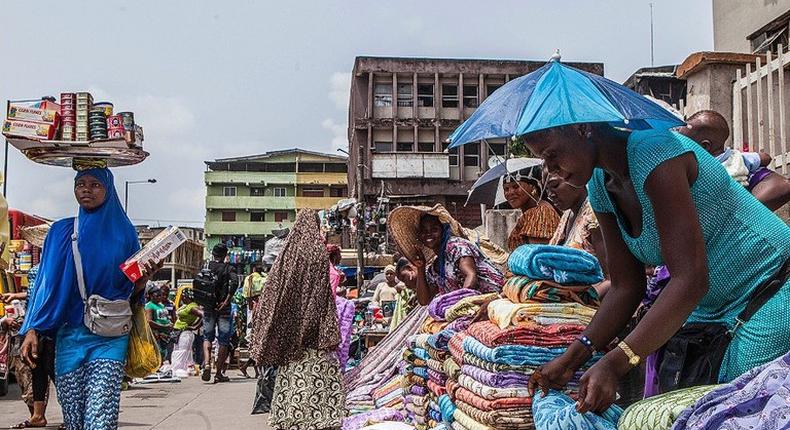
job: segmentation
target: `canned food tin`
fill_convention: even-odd
[[[113,104],[110,102],[97,102],[93,104],[94,109],[99,108],[103,109],[104,114],[108,117],[113,115]]]
[[[121,128],[122,129],[115,129],[109,130],[108,134],[108,138],[112,139],[123,138],[125,137],[125,130]]]
[[[123,128],[123,119],[121,115],[112,115],[107,117],[107,123],[108,127],[113,128]]]
[[[135,122],[134,121],[134,116],[133,112],[121,112],[117,114],[122,117],[122,121],[123,127],[127,130],[133,130]]]

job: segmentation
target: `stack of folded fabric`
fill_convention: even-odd
[[[591,285],[603,280],[600,267],[595,257],[582,251],[551,246],[527,246],[519,247],[511,256],[509,262],[510,270],[515,276],[509,278],[503,290],[504,299],[490,301],[487,307],[489,320],[477,322],[456,333],[448,342],[452,359],[461,367],[456,372],[456,379],[448,382],[448,392],[455,405],[453,428],[458,430],[515,429],[535,428],[531,399],[527,389],[530,377],[538,367],[561,355],[581,334],[594,316],[599,303],[597,294]],[[579,379],[585,370],[602,356],[598,353],[586,363],[563,390],[571,398],[578,394]]]
[[[373,410],[376,406],[373,396],[374,391],[392,382],[393,378],[398,377],[398,370],[401,366],[403,354],[408,338],[418,333],[428,315],[428,308],[420,306],[411,312],[403,322],[380,343],[368,353],[358,366],[344,375],[344,386],[347,391],[346,402],[346,408],[350,417],[351,416]]]
[[[430,377],[428,363],[432,359],[426,347],[429,335],[424,333],[409,337],[403,358],[406,363],[401,370],[403,377],[403,386],[405,397],[405,407],[409,421],[413,423],[418,430],[425,430],[429,428],[429,406],[430,400],[429,381]]]
[[[403,383],[403,376],[397,375],[384,385],[373,391],[372,395],[374,400],[375,408],[379,409],[384,408],[402,408],[404,405],[404,395],[402,387]]]

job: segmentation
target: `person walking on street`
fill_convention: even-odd
[[[169,342],[173,328],[173,325],[170,319],[169,314],[163,302],[163,293],[161,287],[154,285],[148,291],[149,300],[145,305],[146,318],[157,340],[163,362],[167,361],[167,353]]]
[[[204,335],[204,364],[201,376],[202,380],[206,382],[211,381],[211,362],[213,342],[217,340],[219,348],[215,365],[215,372],[214,383],[228,382],[229,378],[224,374],[233,328],[230,302],[237,283],[236,269],[231,265],[225,262],[229,249],[223,244],[217,244],[212,251],[212,260],[208,265],[208,269],[216,275],[217,279],[216,290],[214,294],[218,302],[214,309],[204,309],[203,329]]]
[[[140,249],[136,231],[123,209],[116,193],[112,173],[107,168],[89,168],[78,172],[74,184],[74,195],[80,207],[78,216],[54,222],[45,240],[39,272],[34,284],[35,293],[29,298],[28,309],[20,334],[24,336],[21,352],[22,359],[34,369],[45,361],[39,350],[40,335],[50,335],[56,338],[55,384],[66,427],[70,430],[108,430],[117,428],[121,387],[129,339],[129,334],[120,334],[131,322],[122,325],[127,314],[120,309],[123,302],[133,299],[144,289],[149,277],[161,267],[161,263],[145,265],[144,276],[135,283],[130,282],[118,266]],[[90,317],[94,312],[86,313],[85,306],[95,307],[97,303],[112,303],[114,324],[98,326],[98,321]],[[91,324],[91,328],[85,325],[86,318]]]

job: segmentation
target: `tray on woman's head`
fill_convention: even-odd
[[[80,163],[102,163],[108,167],[117,167],[133,165],[140,163],[148,157],[149,153],[145,152],[142,148],[131,146],[123,139],[100,140],[87,142],[45,140],[41,141],[22,138],[10,138],[6,138],[10,144],[18,149],[28,158],[32,161],[42,164],[73,168]]]

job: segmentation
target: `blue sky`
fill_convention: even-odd
[[[293,147],[332,152],[345,144],[348,90],[355,55],[503,58],[545,60],[559,47],[565,61],[604,61],[607,76],[620,83],[638,68],[650,65],[648,1],[607,0],[435,1],[223,1],[87,1],[72,2],[5,2],[0,15],[0,100],[30,98],[70,91],[90,90],[97,100],[111,100],[119,110],[132,110],[145,130],[147,149],[152,156],[141,165],[116,170],[116,183],[122,195],[123,181],[156,178],[158,184],[133,186],[130,196],[130,215],[137,223],[202,223],[204,212],[203,161],[219,157],[245,155]],[[692,52],[713,49],[711,0],[666,0],[655,2],[655,65],[679,63]],[[67,169],[37,166],[12,149],[9,159],[8,196],[10,206],[54,218],[74,215],[77,206],[71,194],[73,172]]]

